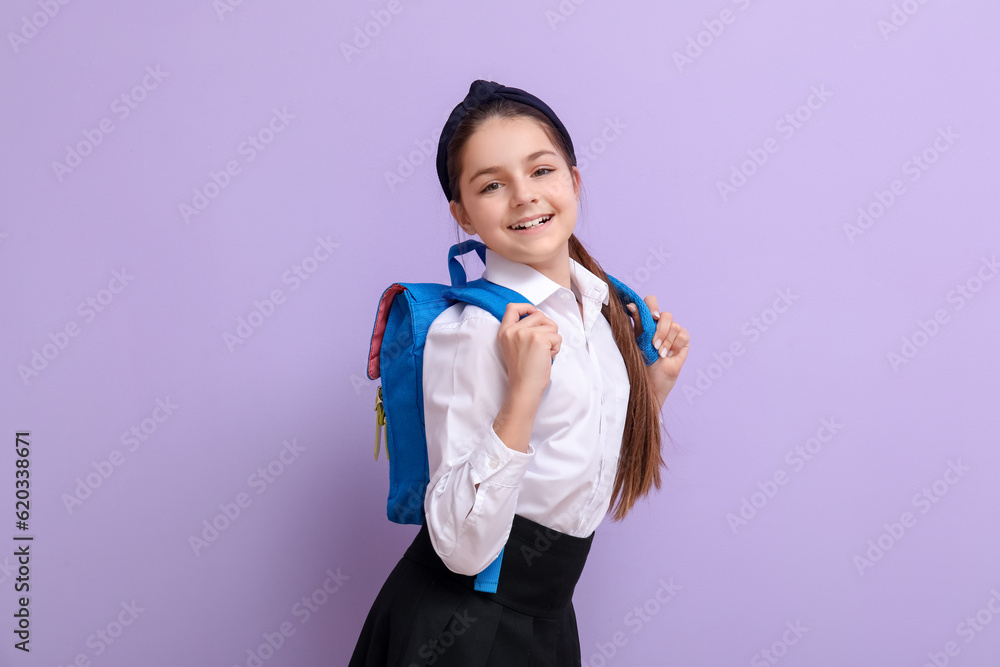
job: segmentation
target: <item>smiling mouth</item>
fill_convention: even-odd
[[[519,224],[512,225],[509,229],[520,230],[531,229],[542,225],[548,222],[553,216],[551,215],[545,215],[528,222]]]

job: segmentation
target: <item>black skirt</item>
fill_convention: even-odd
[[[497,593],[482,593],[473,589],[475,577],[456,574],[447,568],[433,549],[425,523],[385,582],[368,615],[348,667],[580,667],[581,661],[580,644],[572,596],[588,556],[594,534],[581,538],[558,532],[516,514],[503,554]]]

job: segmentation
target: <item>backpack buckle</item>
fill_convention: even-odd
[[[385,412],[382,393],[382,385],[377,388],[375,407],[376,417],[376,438],[374,454],[376,462],[378,459],[381,442],[381,437],[383,428],[386,424]],[[386,448],[387,460],[389,456],[388,447]]]

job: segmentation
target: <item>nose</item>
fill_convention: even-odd
[[[538,201],[538,196],[536,190],[536,184],[526,177],[514,179],[510,184],[511,198],[511,206],[517,206],[529,203],[533,203]]]

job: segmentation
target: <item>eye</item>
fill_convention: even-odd
[[[491,192],[490,188],[495,185],[499,186],[500,185],[496,182],[492,182],[488,184],[480,191],[482,193],[490,191]]]
[[[548,173],[554,171],[554,169],[549,168],[545,167],[541,167],[533,173],[538,174],[539,172],[543,172]]]

